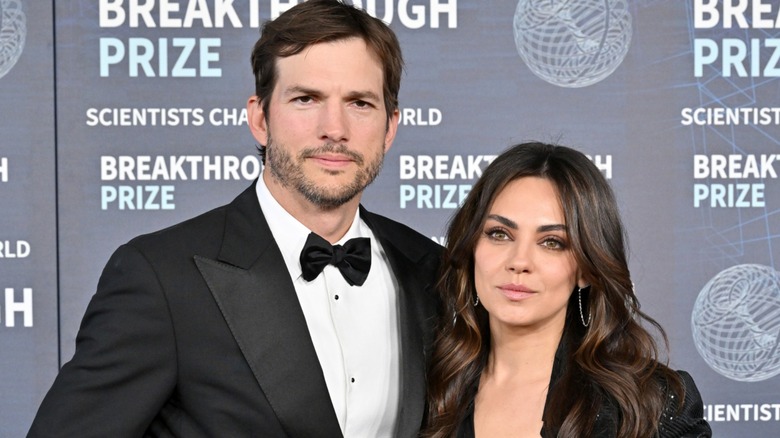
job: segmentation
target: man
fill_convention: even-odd
[[[230,204],[170,228],[135,239],[119,248],[108,262],[83,320],[73,360],[64,366],[38,412],[29,436],[320,437],[416,436],[421,425],[425,395],[424,372],[436,304],[432,289],[440,247],[407,227],[370,213],[358,205],[363,190],[375,177],[396,133],[398,118],[397,98],[402,60],[396,37],[384,24],[353,7],[330,0],[312,0],[294,7],[266,26],[252,54],[257,94],[248,100],[249,127],[264,150],[266,164],[260,179]]]

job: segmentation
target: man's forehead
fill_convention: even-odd
[[[339,86],[352,91],[357,90],[381,92],[383,85],[383,69],[378,59],[368,48],[363,40],[358,38],[319,43],[311,45],[294,55],[277,59],[276,65],[277,73],[277,89],[285,90],[291,87],[317,88]]]

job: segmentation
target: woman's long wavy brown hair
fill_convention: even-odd
[[[544,413],[545,434],[563,437],[590,437],[599,410],[606,403],[617,408],[617,436],[629,438],[655,436],[664,406],[666,388],[683,399],[683,386],[677,374],[659,361],[658,349],[653,337],[640,323],[644,320],[658,331],[667,346],[667,338],[659,324],[640,310],[628,269],[624,231],[612,189],[595,165],[583,154],[568,147],[537,143],[524,143],[512,147],[497,157],[485,171],[449,224],[447,247],[438,288],[442,301],[444,315],[440,323],[428,377],[428,409],[423,437],[450,437],[454,435],[475,395],[480,377],[488,358],[490,342],[487,313],[483,306],[474,307],[474,251],[490,207],[499,192],[511,181],[528,176],[545,178],[555,186],[560,198],[572,252],[585,281],[590,284],[589,292],[583,295],[584,313],[591,312],[591,323],[587,329],[581,324],[576,292],[570,298],[562,342],[568,345],[562,376],[551,389]]]

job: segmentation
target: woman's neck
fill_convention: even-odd
[[[555,329],[548,328],[544,330],[512,327],[495,327],[491,326],[491,343],[488,361],[481,377],[475,401],[474,420],[475,433],[479,437],[538,437],[543,425],[542,420],[554,362],[555,354],[562,335],[562,327]]]
[[[489,357],[483,374],[498,381],[533,380],[541,379],[550,380],[555,354],[561,339],[564,327],[547,327],[531,330],[506,327],[491,327],[491,343]]]

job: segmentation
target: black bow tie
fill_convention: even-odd
[[[308,237],[300,256],[300,261],[304,280],[310,281],[316,278],[329,263],[338,268],[345,279],[351,286],[356,285],[361,286],[365,281],[368,275],[371,263],[370,238],[354,238],[347,241],[344,245],[332,245],[322,237],[312,232]]]

